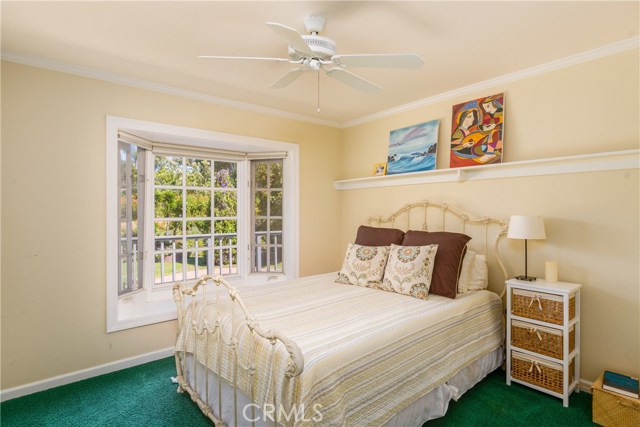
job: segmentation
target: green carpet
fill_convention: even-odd
[[[52,389],[4,402],[0,406],[0,424],[7,427],[46,426],[173,426],[212,426],[208,420],[186,394],[176,394],[176,386],[169,378],[176,375],[173,357]],[[497,370],[468,392],[456,403],[452,403],[445,417],[427,422],[423,427],[457,426],[510,426],[591,426],[591,395],[587,393],[575,393],[571,396],[569,408],[563,408],[561,400],[517,384],[507,386],[504,381],[504,371]]]

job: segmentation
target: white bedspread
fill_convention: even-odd
[[[247,306],[263,328],[277,330],[298,344],[304,357],[304,370],[300,376],[277,385],[278,400],[289,406],[304,407],[305,416],[295,422],[296,426],[314,425],[313,418],[319,408],[323,426],[359,426],[383,424],[395,414],[446,381],[475,360],[499,347],[503,340],[502,306],[498,296],[485,290],[459,296],[456,300],[430,295],[428,302],[407,296],[348,285],[334,283],[335,273],[276,284],[242,289],[240,293]],[[176,346],[177,351],[195,352],[199,361],[229,381],[233,379],[230,351],[224,351],[218,364],[218,347],[211,337],[197,340],[192,328],[186,327],[180,332]],[[281,374],[286,367],[286,352],[282,346],[272,353],[268,342],[251,349],[249,333],[240,334],[239,346],[253,356],[259,372],[269,372],[271,356],[277,373]],[[258,404],[271,403],[272,383],[269,376],[260,375],[254,380],[242,370],[238,378],[239,387]],[[222,303],[220,319],[223,331],[231,331],[230,317]],[[201,306],[186,315],[184,324],[188,326],[201,315]],[[207,307],[206,318],[213,322],[212,307]]]

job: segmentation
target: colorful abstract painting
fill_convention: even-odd
[[[496,95],[480,98],[453,106],[450,160],[450,167],[460,167],[502,162],[503,154],[504,99],[504,92]]]
[[[421,171],[432,170],[436,168],[436,155],[439,124],[439,120],[431,121],[395,130],[390,132],[390,137],[387,170],[387,175]]]

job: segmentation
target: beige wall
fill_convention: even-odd
[[[291,142],[300,144],[300,274],[307,275],[339,269],[345,246],[359,224],[370,214],[386,214],[408,202],[425,199],[444,200],[470,211],[507,218],[512,212],[544,215],[549,239],[530,244],[530,272],[541,276],[544,259],[558,259],[561,279],[583,283],[583,379],[593,380],[604,367],[638,373],[640,328],[639,241],[639,170],[496,180],[345,191],[334,191],[333,180],[369,176],[372,164],[386,159],[389,130],[439,118],[441,149],[447,145],[452,104],[503,90],[506,94],[505,161],[511,161],[638,148],[638,51],[612,56],[353,127],[342,130],[258,114],[6,62],[2,63],[2,342],[2,390],[172,346],[175,330],[174,321],[110,334],[105,334],[105,116],[110,115]],[[522,271],[522,250],[518,242],[505,242],[510,275]],[[447,157],[441,155],[437,167],[447,168]]]
[[[2,390],[24,384],[169,347],[173,344],[176,322],[167,322],[106,335],[105,263],[105,116],[110,115],[297,143],[300,151],[300,275],[309,275],[335,269],[338,239],[326,236],[337,236],[340,224],[339,195],[333,188],[333,181],[339,177],[339,151],[340,133],[337,129],[221,107],[205,103],[11,63],[3,61],[2,66],[2,352]]]
[[[544,260],[558,260],[560,280],[583,283],[582,378],[593,381],[604,368],[639,374],[640,346],[639,175],[637,169],[631,170],[417,185],[359,190],[342,191],[342,245],[353,239],[357,227],[371,214],[389,214],[407,203],[425,199],[448,202],[471,213],[507,218],[512,214],[534,214],[544,216],[548,235],[544,242],[532,241],[529,246],[529,272],[540,277],[544,276]],[[440,119],[438,168],[448,168],[447,142],[450,138],[452,104],[505,91],[505,162],[639,148],[639,54],[637,50],[616,55],[493,88],[347,129],[343,133],[343,179],[370,176],[373,163],[385,161],[390,130],[430,120]],[[505,241],[503,248],[510,276],[524,273],[522,241]]]

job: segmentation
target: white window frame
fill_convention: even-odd
[[[286,267],[285,273],[250,273],[249,233],[238,233],[238,276],[228,278],[237,287],[267,283],[268,281],[298,278],[299,271],[299,145],[292,143],[177,126],[112,116],[106,116],[106,281],[107,303],[107,333],[175,319],[177,313],[170,286],[153,286],[153,241],[145,240],[145,278],[144,289],[118,297],[118,220],[118,132],[123,131],[149,140],[188,147],[222,150],[248,154],[247,158],[260,157],[262,153],[285,152],[283,175],[284,184],[283,195],[283,214],[287,219],[284,224],[284,260]],[[238,161],[238,219],[249,228],[250,214],[249,160]],[[145,216],[146,227],[153,225],[153,195],[148,200]],[[153,154],[147,157],[147,171],[153,171]],[[146,178],[148,184],[152,184],[153,174],[149,173]],[[144,238],[153,240],[152,233],[144,232]],[[147,185],[147,194],[153,190],[153,185]]]

